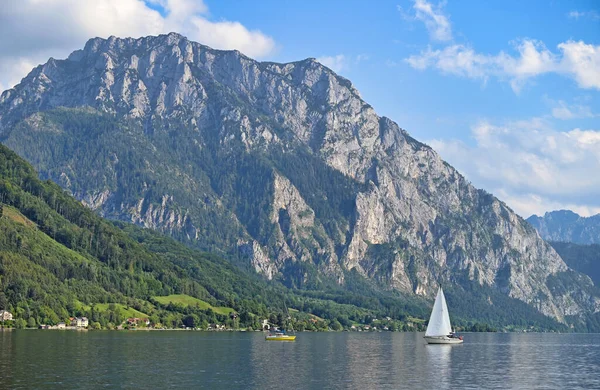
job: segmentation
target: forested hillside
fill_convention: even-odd
[[[550,242],[550,243],[568,265],[573,269],[588,275],[593,281],[596,286],[600,288],[600,245],[596,244],[589,245],[585,245],[568,242]]]
[[[499,322],[510,321],[506,310],[515,299],[531,307],[527,322],[542,314],[562,323],[584,324],[588,316],[600,310],[600,297],[590,294],[591,280],[567,277],[571,272],[554,250],[538,236],[535,230],[499,199],[475,187],[428,146],[416,140],[390,119],[379,116],[348,80],[312,59],[283,64],[255,61],[238,52],[215,50],[174,33],[140,38],[95,38],[64,60],[52,59],[34,69],[17,86],[0,94],[0,141],[33,164],[43,178],[51,179],[71,195],[103,217],[154,229],[196,248],[220,254],[242,269],[252,269],[279,288],[282,284],[302,295],[336,291],[337,296],[403,302],[386,310],[408,312],[411,305],[433,299],[439,286],[455,287],[457,292],[478,291],[475,300],[488,304],[469,316],[494,316]],[[111,241],[99,241],[97,232],[66,215],[85,232],[66,237],[48,229],[49,237],[74,241],[73,246],[116,269],[137,272],[146,265],[121,257],[122,248]],[[563,283],[561,290],[551,288],[558,277]],[[359,305],[376,310],[371,302]]]
[[[226,323],[230,326],[258,326],[261,318],[280,320],[285,298],[288,306],[297,310],[295,317],[299,329],[326,329],[334,323],[347,327],[354,323],[369,323],[373,318],[391,316],[400,328],[410,315],[424,318],[427,313],[424,301],[400,299],[384,293],[378,293],[357,274],[354,294],[335,287],[318,292],[291,291],[279,284],[268,284],[259,276],[246,273],[217,256],[194,250],[158,233],[123,223],[116,225],[101,218],[68,195],[58,186],[50,181],[40,181],[32,167],[5,146],[0,146],[0,309],[8,309],[29,325],[54,324],[75,315],[88,315],[97,326],[110,327],[120,324],[128,313],[146,314],[154,323],[170,327],[197,326],[211,322]],[[184,294],[199,299],[213,307],[227,307],[240,314],[236,320],[214,310],[175,303],[161,304],[164,300],[155,297]],[[315,322],[309,313],[320,320]]]
[[[149,316],[153,323],[174,327],[182,324],[200,326],[194,322],[232,322],[229,317],[215,312],[176,304],[162,305],[153,297],[183,294],[197,298],[215,307],[224,306],[239,312],[243,326],[257,326],[259,318],[266,318],[281,311],[286,290],[281,286],[269,286],[257,276],[247,275],[219,257],[192,250],[170,239],[131,225],[116,226],[104,220],[69,196],[57,185],[49,181],[41,182],[32,167],[5,147],[0,144],[0,202],[2,213],[0,219],[0,307],[13,311],[19,319],[26,320],[29,325],[42,324],[55,324],[74,315],[86,315],[103,327],[121,323],[129,307]],[[338,304],[333,301],[291,295],[289,305],[333,319],[351,317],[358,321],[368,315],[373,317],[381,312],[382,305],[359,308],[355,306]],[[394,315],[398,319],[403,312]]]
[[[335,284],[325,285],[319,290],[291,290],[277,283],[268,283],[258,276],[243,271],[217,256],[197,251],[156,232],[125,223],[111,223],[99,217],[67,194],[58,186],[50,181],[40,181],[33,168],[5,146],[0,146],[0,307],[13,312],[23,325],[54,324],[77,315],[88,315],[96,327],[111,327],[120,324],[128,316],[147,315],[153,323],[168,327],[189,326],[204,326],[209,323],[223,323],[233,327],[258,327],[261,318],[280,321],[285,296],[286,304],[293,309],[297,329],[348,328],[354,324],[371,324],[376,319],[390,317],[389,327],[393,329],[419,329],[430,312],[427,303],[419,299],[402,296],[392,291],[382,291],[355,271],[348,273],[346,289]],[[546,329],[563,329],[557,323],[513,299],[507,298],[491,290],[478,292],[490,295],[497,301],[493,311],[484,307],[488,302],[477,303],[463,291],[449,288],[449,300],[452,304],[455,323],[460,327],[482,322],[498,327],[513,325],[520,327],[534,326]],[[201,301],[201,305],[186,305],[179,302],[167,303],[162,297],[182,295]],[[235,320],[224,314],[232,310],[240,314]],[[224,312],[214,309],[220,307],[230,308]]]

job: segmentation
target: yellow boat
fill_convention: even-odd
[[[265,340],[270,341],[295,341],[296,337],[296,335],[289,335],[282,333],[276,332],[278,333],[273,334],[269,334],[265,336]]]
[[[293,334],[289,334],[283,333],[286,331],[276,331],[265,336],[265,340],[270,341],[295,341],[297,335]],[[289,321],[289,328],[287,327],[283,328],[286,329],[291,330],[292,333],[295,333],[292,326],[291,322],[291,318],[285,304],[285,298],[284,301],[284,313]]]

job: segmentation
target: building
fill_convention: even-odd
[[[214,323],[209,325],[209,330],[214,330],[218,331],[225,330],[225,325],[223,325]]]
[[[13,315],[9,312],[5,310],[1,310],[0,313],[0,321],[12,321],[13,319]]]
[[[128,318],[127,320],[127,324],[131,326],[135,326],[139,325],[144,324],[147,326],[151,325],[150,324],[150,322],[148,318]]]
[[[63,322],[59,322],[57,325],[57,329],[66,329],[66,324]]]
[[[71,318],[71,322],[70,325],[79,328],[84,328],[88,327],[89,323],[87,317],[77,317],[75,318]]]

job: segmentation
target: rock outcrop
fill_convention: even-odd
[[[501,201],[475,187],[428,146],[418,142],[394,122],[375,113],[349,81],[312,59],[286,64],[253,61],[239,52],[214,50],[175,34],[136,39],[96,38],[64,60],[50,60],[34,69],[19,85],[0,96],[0,140],[31,161],[42,174],[57,181],[86,204],[108,217],[126,220],[167,232],[204,248],[240,255],[257,271],[269,278],[282,278],[303,286],[325,278],[344,285],[346,273],[353,269],[382,287],[433,298],[439,283],[460,286],[472,283],[488,286],[527,303],[547,315],[564,322],[566,317],[599,311],[599,300],[573,283],[560,290],[551,289],[547,280],[569,270],[563,261],[535,230]],[[578,283],[591,284],[585,276]]]

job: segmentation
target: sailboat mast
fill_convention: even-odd
[[[440,287],[432,310],[426,333],[426,336],[446,336],[452,332],[447,305],[446,304],[445,297],[442,288]]]

